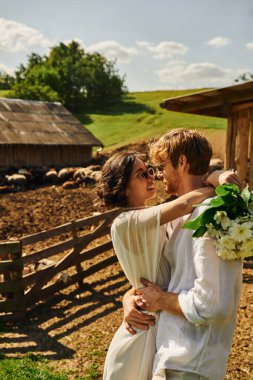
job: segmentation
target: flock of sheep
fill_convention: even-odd
[[[11,174],[4,174],[0,175],[0,193],[22,191],[35,188],[39,186],[48,185],[61,185],[64,189],[75,188],[82,186],[94,186],[101,178],[101,165],[91,165],[87,167],[69,168],[63,168],[58,170],[54,168],[48,169],[37,168],[35,169],[20,169],[16,172]]]

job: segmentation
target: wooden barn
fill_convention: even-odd
[[[243,83],[223,88],[205,91],[169,99],[164,100],[160,105],[161,107],[171,111],[182,112],[194,114],[227,118],[227,134],[225,152],[225,166],[227,169],[232,168],[237,169],[239,177],[244,181],[248,183],[251,190],[253,190],[253,81],[249,81]]]
[[[103,144],[96,138],[65,108],[59,103],[23,100],[0,98],[0,167],[29,167],[37,166],[41,167],[58,166],[82,166],[92,158],[92,148],[95,146],[103,146]]]

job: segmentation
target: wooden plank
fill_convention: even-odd
[[[45,240],[64,233],[71,232],[72,226],[71,228],[71,223],[68,223],[61,225],[54,228],[50,230],[43,231],[38,233],[26,236],[22,238],[21,237],[22,246],[33,244],[39,241]]]
[[[23,263],[21,259],[14,261],[7,260],[5,261],[0,261],[0,272],[9,271],[16,271],[23,270]]]
[[[76,221],[76,228],[79,229],[86,226],[95,224],[96,223],[102,220],[108,219],[106,220],[111,221],[124,210],[120,209],[122,208],[117,208],[98,215],[93,216],[82,219]]]
[[[187,102],[184,102],[184,95],[181,98],[179,102],[179,97],[174,100],[173,98],[167,99],[163,101],[163,107],[169,110],[178,112],[193,113],[198,114],[202,109],[202,114],[209,115],[208,110],[210,108],[222,106],[223,103],[228,103],[233,104],[245,102],[252,101],[252,81],[250,85],[247,89],[246,86],[243,91],[237,91],[233,89],[218,89],[215,97],[211,96],[211,99],[204,92],[202,95],[202,100],[194,101],[194,96],[198,96],[200,94],[191,94],[192,100],[193,101],[189,102],[189,95],[186,95],[187,99]],[[211,89],[210,94],[211,95]]]
[[[80,253],[76,259],[76,263],[75,263],[68,267],[64,268],[64,270],[66,270],[77,263],[81,263],[85,261],[85,260],[89,260],[95,257],[99,254],[103,253],[113,248],[112,244],[112,240],[102,244],[96,247],[82,253]],[[38,280],[41,276],[42,272],[44,277],[48,278],[48,273],[51,267],[52,268],[56,265],[54,264],[53,264],[37,272],[35,272],[28,274],[23,277],[24,286],[25,288],[32,285],[33,283],[38,281]],[[27,293],[29,293],[33,289],[29,289]]]
[[[241,110],[253,108],[253,101],[244,103],[240,104],[237,104],[232,106],[232,111],[235,112],[241,111]]]
[[[49,298],[57,292],[73,284],[78,282],[102,269],[103,269],[117,262],[117,257],[114,255],[102,261],[81,273],[77,273],[69,277],[68,281],[67,283],[59,282],[53,284],[40,290],[40,292],[30,293],[26,297],[26,304],[29,308],[29,306],[34,306],[35,302]]]
[[[20,251],[20,241],[16,241],[14,242],[8,242],[0,243],[0,258],[1,256],[1,255],[10,254],[12,255],[13,254]]]
[[[249,182],[249,188],[252,192],[253,190],[253,110],[252,108],[249,112],[250,131],[249,154],[249,170],[248,174]]]
[[[28,265],[27,264],[36,262],[44,258],[48,258],[65,250],[73,248],[74,243],[73,238],[70,239],[65,241],[46,248],[40,250],[22,257],[24,265]]]
[[[236,168],[238,172],[238,176],[243,183],[245,183],[247,178],[248,170],[248,157],[249,147],[248,149],[249,141],[249,132],[250,128],[249,119],[249,113],[247,109],[237,112],[237,127],[236,150],[236,156],[235,158]]]

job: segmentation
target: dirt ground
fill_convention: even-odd
[[[82,287],[72,286],[65,290],[60,292],[48,302],[39,306],[32,311],[25,323],[5,327],[0,336],[0,350],[7,355],[17,357],[29,352],[42,355],[49,359],[55,369],[69,371],[69,379],[74,379],[78,376],[91,376],[92,371],[102,373],[103,363],[109,342],[122,320],[122,313],[121,300],[124,293],[129,287],[128,283],[117,263],[85,279]],[[55,226],[91,215],[94,211],[93,204],[96,196],[94,188],[85,188],[66,190],[56,186],[51,186],[14,194],[0,195],[0,240],[9,240],[44,230],[50,229]],[[253,271],[244,269],[243,291],[238,312],[238,321],[228,365],[226,380],[248,380],[253,378],[252,337],[253,285]],[[217,132],[208,134],[209,139],[214,147],[214,158],[224,158],[224,132]],[[129,149],[144,150],[145,143],[129,147]],[[159,189],[158,202],[165,196]],[[113,255],[111,251],[103,255],[107,256]],[[102,377],[86,377],[100,379]]]

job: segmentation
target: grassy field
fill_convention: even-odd
[[[168,111],[160,108],[159,103],[164,99],[191,93],[198,90],[188,90],[186,91],[165,91],[143,92],[129,93],[126,97],[123,103],[104,110],[100,110],[89,114],[81,113],[76,115],[79,119],[97,138],[101,140],[106,148],[113,148],[142,140],[145,140],[159,136],[164,133],[169,129],[183,127],[197,129],[210,129],[214,130],[226,128],[226,120],[218,118],[186,114]]]

